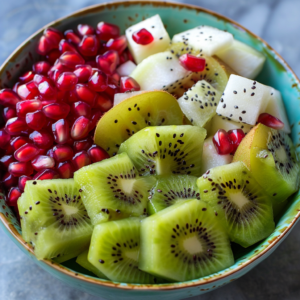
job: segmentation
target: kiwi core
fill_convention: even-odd
[[[130,259],[134,260],[134,261],[138,262],[139,251],[129,251],[125,253],[125,256],[129,258]]]
[[[244,196],[242,192],[239,192],[235,193],[231,193],[230,196],[229,195],[231,201],[236,204],[239,208],[240,209],[245,205],[249,203],[249,201],[246,196]]]
[[[79,209],[77,207],[68,205],[62,204],[62,207],[65,213],[65,215],[70,216],[78,213],[79,211]]]
[[[276,152],[275,151],[277,158],[278,156],[279,160],[283,162],[284,161],[288,161],[288,159],[287,154],[284,148],[283,147],[279,147],[281,148],[275,150]]]
[[[132,193],[134,184],[136,180],[134,179],[121,179],[119,183],[121,188],[123,191],[124,192],[129,195],[130,194]]]
[[[186,251],[192,255],[198,253],[203,252],[203,247],[201,243],[198,239],[197,236],[194,235],[194,236],[188,238],[183,241],[183,246]]]

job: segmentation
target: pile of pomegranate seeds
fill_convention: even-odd
[[[109,110],[113,105],[114,94],[123,91],[140,89],[136,81],[129,77],[120,77],[116,70],[119,65],[129,60],[133,60],[127,48],[127,42],[125,36],[121,36],[118,26],[100,21],[96,29],[87,24],[79,24],[76,30],[68,30],[63,33],[53,27],[45,30],[37,45],[37,53],[43,56],[43,60],[36,62],[29,71],[20,76],[18,81],[11,90],[6,88],[0,91],[0,104],[4,107],[3,114],[5,125],[0,131],[0,164],[2,172],[1,181],[6,193],[7,204],[17,209],[17,201],[23,191],[27,180],[35,179],[72,178],[75,171],[89,164],[103,160],[109,156],[104,150],[93,143],[93,135],[96,125],[103,113]]]

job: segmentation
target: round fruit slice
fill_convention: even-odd
[[[141,222],[141,245],[139,263],[139,268],[144,271],[174,281],[184,281],[196,279],[222,270],[230,266],[235,262],[227,235],[223,230],[218,221],[219,217],[215,215],[214,211],[204,202],[194,199],[180,202],[157,213],[145,219]]]
[[[123,142],[135,133],[148,126],[173,125],[179,125],[183,124],[183,114],[175,98],[168,93],[161,91],[153,91],[149,92],[145,92],[125,100],[120,103],[107,112],[100,120],[96,128],[94,139],[95,139],[95,143],[107,151],[111,156],[116,155],[121,144]]]
[[[271,199],[260,185],[256,182],[247,168],[242,162],[238,162],[210,169],[197,181],[198,186],[200,190],[201,200],[205,201],[212,206],[215,211],[223,220],[231,241],[235,242],[246,248],[267,237],[272,233],[275,227],[272,208]]]

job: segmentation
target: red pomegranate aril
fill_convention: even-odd
[[[2,151],[6,151],[4,153],[4,155],[10,155],[14,153],[14,150],[12,146],[10,145],[4,150]]]
[[[81,116],[86,116],[84,117],[90,118],[92,113],[90,105],[85,102],[81,101],[79,101],[74,103],[73,103],[71,107],[71,115],[77,118]]]
[[[68,92],[67,93],[66,98],[67,102],[71,104],[78,101],[79,100],[77,95],[76,88],[76,86],[74,89]]]
[[[49,156],[53,158],[53,149],[49,149],[46,153],[47,156]]]
[[[59,48],[60,54],[59,56],[63,53],[68,51],[77,53],[78,52],[76,48],[68,41],[64,39],[62,39],[59,44]]]
[[[18,87],[23,83],[20,82],[16,82],[13,87],[12,89],[14,93],[15,92],[17,94]]]
[[[94,106],[95,101],[97,94],[97,93],[90,89],[87,85],[83,84],[77,84],[75,88],[78,101],[79,100],[83,101],[87,103],[92,107]]]
[[[27,113],[34,112],[37,110],[40,110],[42,107],[42,102],[37,99],[33,99],[35,100],[25,100],[17,103],[16,106],[16,111],[18,116],[21,117],[25,117]]]
[[[59,59],[60,63],[72,69],[74,69],[76,65],[83,64],[85,63],[84,59],[81,57],[79,53],[72,52],[70,51],[66,51],[61,55]]]
[[[96,111],[93,115],[91,119],[89,127],[89,131],[93,130],[96,126],[101,117],[102,117],[103,113],[100,111]]]
[[[137,31],[132,34],[132,38],[134,42],[140,45],[147,45],[153,42],[154,41],[154,37],[153,36],[147,29],[143,28]]]
[[[27,180],[32,180],[32,177],[24,175],[22,176],[20,176],[18,182],[18,187],[21,192],[24,192],[25,187]]]
[[[57,179],[59,178],[59,174],[56,170],[52,169],[45,169],[40,171],[34,175],[33,180],[46,180]]]
[[[44,101],[45,100],[55,99],[57,94],[56,91],[55,87],[47,81],[44,81],[38,85],[38,89],[41,97]]]
[[[72,69],[60,63],[58,59],[58,63],[53,66],[48,73],[49,78],[53,81],[55,82],[58,78],[61,73],[66,72],[71,72],[72,70]]]
[[[51,67],[51,64],[49,62],[45,61],[40,61],[38,62],[34,64],[33,63],[32,69],[34,73],[38,74],[47,75],[47,74]]]
[[[6,106],[13,106],[15,105],[22,99],[18,96],[19,95],[10,89],[5,89],[7,88],[0,90],[0,104]]]
[[[59,103],[54,103],[44,106],[42,110],[45,116],[51,119],[56,120],[62,119],[66,118],[69,113],[70,109],[70,107],[68,104],[61,102]]]
[[[50,51],[46,56],[47,61],[52,65],[54,64],[56,60],[60,57],[61,53],[59,50],[60,49],[54,49]]]
[[[56,82],[56,85],[60,90],[65,91],[69,91],[73,89],[77,83],[78,82],[78,78],[77,77],[74,73],[70,72],[65,72],[60,74]]]
[[[69,124],[67,120],[61,119],[56,122],[52,124],[52,130],[55,142],[59,144],[65,144],[68,140],[70,136],[69,135]]]
[[[92,145],[88,150],[87,152],[91,159],[93,163],[101,161],[110,157],[107,152],[100,147],[96,145]]]
[[[108,79],[106,74],[102,71],[101,70],[97,70],[90,78],[88,81],[88,86],[93,90],[99,92],[104,91],[107,87],[108,83]]]
[[[89,128],[90,123],[89,119],[83,116],[81,116],[75,120],[71,129],[71,137],[75,140],[79,140],[85,138],[88,134],[90,129]]]
[[[44,149],[40,148],[39,151],[38,155],[46,155],[48,150],[46,149]]]
[[[13,155],[5,155],[1,157],[0,160],[0,166],[2,170],[7,170],[8,167],[10,163],[15,162],[15,159]]]
[[[27,113],[25,119],[28,126],[30,128],[34,130],[39,130],[43,128],[46,125],[47,121],[44,115],[41,110],[37,110],[37,111],[31,113]]]
[[[75,141],[73,145],[73,148],[75,152],[80,152],[78,151],[86,150],[92,146],[93,142],[92,138],[90,137],[88,137],[82,140],[76,141]]]
[[[81,40],[79,36],[75,33],[74,32],[73,30],[69,30],[65,31],[64,35],[66,39],[70,42],[75,43],[73,44],[77,45],[79,44]]]
[[[19,161],[20,162],[26,162],[30,161],[34,158],[39,154],[39,148],[33,144],[29,143],[22,145],[18,150],[15,151],[14,155],[15,159]]]
[[[9,192],[6,200],[7,205],[12,206],[17,206],[17,202],[20,196],[21,196],[21,192],[18,187],[12,187]]]
[[[92,67],[93,68],[97,68],[97,64],[95,60],[88,60],[90,61],[86,61],[86,65],[88,65]]]
[[[26,133],[28,129],[28,127],[24,118],[16,117],[9,119],[6,123],[5,128],[6,132],[10,134],[11,135],[19,135],[22,133]]]
[[[120,77],[122,77],[116,72],[111,75],[111,76],[115,81],[119,82],[120,81]]]
[[[245,136],[245,134],[242,129],[232,129],[234,130],[229,130],[228,133],[229,139],[230,139],[233,146],[232,154],[234,154],[237,148],[241,142],[242,140]]]
[[[18,178],[12,175],[8,172],[3,176],[2,183],[6,189],[8,189],[13,186],[16,186],[18,183]]]
[[[39,91],[34,81],[31,81],[29,82],[19,86],[17,92],[21,99],[25,100],[29,99],[33,99],[37,96],[39,95]]]
[[[120,89],[121,93],[123,93],[129,91],[138,91],[140,90],[140,86],[137,82],[136,80],[131,77],[126,76],[122,76],[120,80]]]
[[[3,113],[4,121],[8,121],[6,120],[13,118],[17,116],[16,109],[11,107],[6,107],[3,109]]]
[[[19,77],[20,82],[22,83],[26,83],[32,80],[33,80],[34,75],[35,75],[33,71],[28,71],[26,72],[22,75]]]
[[[51,157],[43,155],[40,155],[33,159],[31,163],[33,167],[36,171],[40,171],[44,169],[49,169],[54,168],[55,164],[55,160]]]
[[[16,177],[19,177],[23,175],[30,176],[33,172],[33,168],[30,162],[14,162],[9,165],[8,170],[10,174]]]
[[[21,147],[26,144],[30,142],[29,138],[26,136],[20,136],[13,138],[10,142],[11,147],[12,145],[13,151],[19,150],[18,149]]]
[[[106,52],[102,55],[98,55],[96,58],[96,61],[100,69],[104,71],[106,74],[110,75],[114,73],[118,64],[119,64],[119,57],[118,52],[114,50],[111,50]]]
[[[78,24],[77,26],[77,30],[80,36],[81,34],[81,36],[88,35],[93,35],[95,32],[94,28],[90,25],[86,24]]]
[[[225,130],[221,129],[219,129],[216,133],[213,138],[213,142],[217,151],[218,154],[223,155],[229,154],[233,152],[233,148],[234,149],[228,134]]]
[[[95,103],[94,108],[100,109],[102,112],[106,112],[107,111],[113,107],[113,102],[110,98],[106,93],[99,93],[97,96]]]
[[[58,48],[58,45],[60,41],[63,37],[63,34],[58,30],[52,27],[50,27],[44,30],[44,35],[47,39],[51,41],[54,48]]]
[[[135,63],[135,62],[129,50],[127,48],[120,56],[120,65],[128,61],[129,60],[130,60]]]
[[[66,161],[58,164],[57,169],[58,173],[60,174],[60,178],[65,179],[72,178],[74,173],[74,168],[71,162],[70,161]]]
[[[89,65],[77,65],[73,73],[77,76],[78,80],[79,83],[83,83],[87,82],[90,77],[92,74],[92,67]]]
[[[271,128],[278,130],[280,130],[284,128],[284,124],[282,121],[275,117],[267,113],[263,113],[259,115],[257,123],[260,123]]]
[[[51,79],[47,77],[44,75],[39,74],[35,74],[33,80],[33,82],[35,83],[36,87],[40,86],[38,85],[44,82],[46,82],[51,83]]]
[[[53,147],[53,158],[58,162],[62,162],[68,160],[69,160],[73,157],[74,153],[72,147],[68,145],[57,145]]]
[[[109,82],[107,89],[105,91],[106,95],[107,93],[108,95],[111,99],[114,99],[114,95],[117,93],[120,93],[120,89],[119,86],[115,84],[110,84]]]
[[[118,26],[116,25],[104,22],[99,22],[97,26],[96,32],[98,36],[101,40],[106,41],[110,40],[110,39],[119,37],[120,33],[120,30]]]
[[[127,40],[125,36],[126,35],[123,35],[119,37],[114,39],[110,39],[105,45],[105,48],[108,50],[115,50],[120,54],[126,49],[127,45]]]
[[[85,35],[82,39],[78,46],[78,49],[80,53],[84,56],[93,56],[97,55],[99,47],[99,43],[97,37],[94,35]]]
[[[72,163],[76,172],[78,170],[81,168],[90,164],[91,164],[91,160],[87,152],[83,150],[77,153],[76,153],[72,159]]]
[[[58,101],[56,99],[42,100],[41,98],[42,106],[43,107],[44,107],[50,104],[56,103]]]
[[[204,70],[206,62],[204,58],[195,56],[190,54],[184,54],[179,57],[179,61],[182,66],[189,71],[196,72],[200,72]]]
[[[5,149],[8,147],[10,140],[10,135],[4,130],[0,130],[0,148]]]
[[[45,55],[49,53],[54,47],[55,49],[55,45],[50,39],[43,35],[39,40],[36,50],[37,53],[41,55]]]
[[[29,139],[33,141],[36,146],[43,149],[49,149],[53,144],[53,135],[45,131],[34,131],[29,135]]]

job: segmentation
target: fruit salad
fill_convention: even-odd
[[[280,92],[255,80],[264,66],[265,58],[263,54],[234,38],[233,34],[205,25],[200,25],[170,37],[159,15],[155,15],[126,29],[123,36],[118,26],[100,21],[96,27],[84,23],[64,32],[48,27],[39,39],[36,50],[42,59],[33,64],[32,69],[22,74],[12,88],[3,88],[0,93],[4,124],[0,132],[2,183],[7,203],[19,217],[24,240],[33,247],[36,259],[54,259],[58,264],[73,259],[90,274],[103,279],[127,283],[160,283],[192,280],[221,271],[234,264],[234,250],[238,247],[246,248],[267,238],[275,229],[275,217],[299,188],[299,165],[289,133],[291,131]]]

